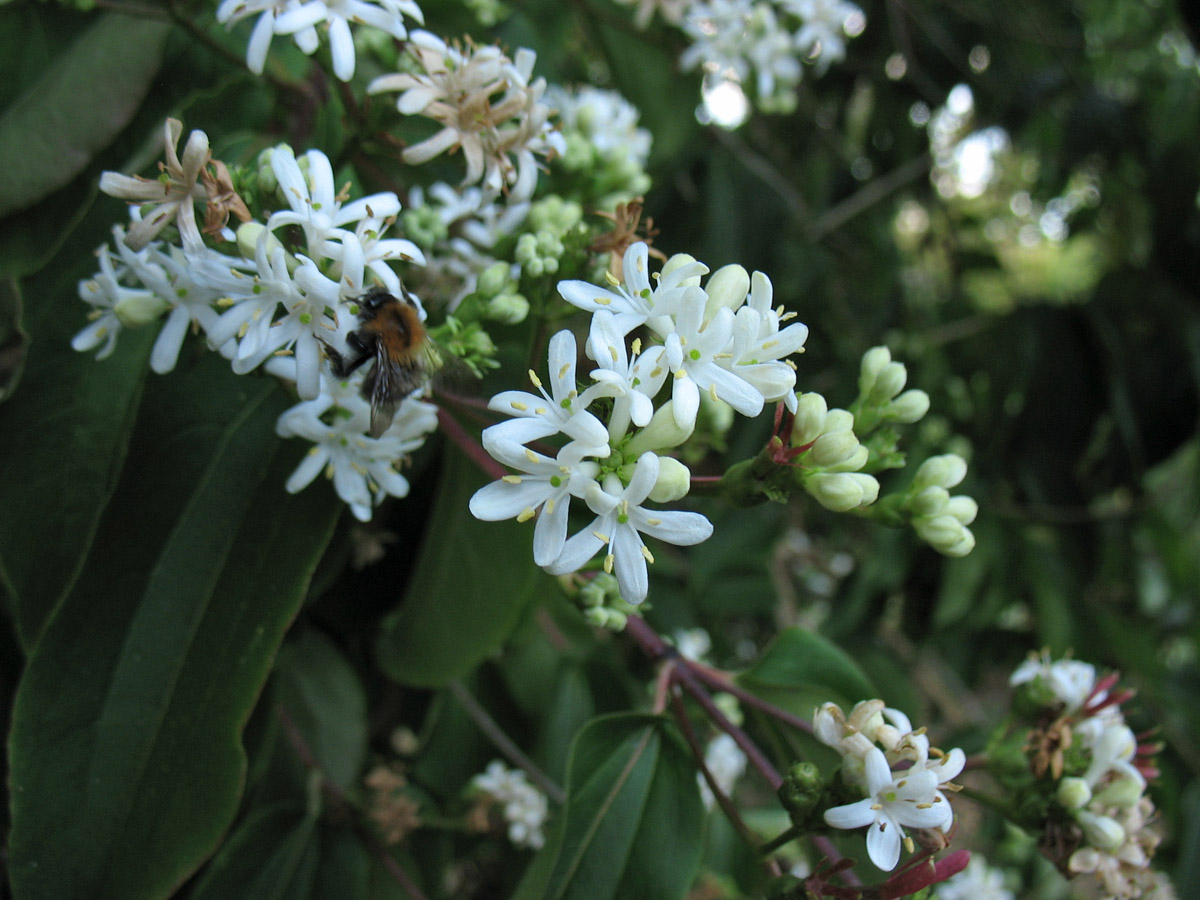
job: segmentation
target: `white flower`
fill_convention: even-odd
[[[146,264],[144,250],[139,257],[125,245],[123,229],[116,225],[113,231],[115,244],[125,263],[119,266],[114,262],[110,248],[106,244],[96,250],[101,270],[90,278],[79,282],[78,291],[80,298],[94,308],[89,314],[90,323],[73,338],[71,347],[81,352],[90,350],[102,344],[96,359],[106,359],[114,350],[117,337],[122,328],[143,325],[158,318],[167,309],[167,303],[145,287],[130,287],[120,282],[129,278],[129,267],[125,258],[139,259]]]
[[[845,56],[846,25],[849,20],[862,16],[862,10],[857,6],[844,0],[778,0],[785,9],[803,21],[802,27],[797,31],[794,39],[797,48],[815,61],[818,73],[824,73],[833,62],[841,61]]]
[[[376,27],[402,41],[407,35],[403,15],[423,23],[423,15],[418,5],[409,0],[247,0],[224,0],[218,8],[216,18],[222,24],[232,24],[257,13],[258,17],[247,50],[247,66],[256,74],[262,73],[272,37],[276,34],[292,35],[298,47],[310,56],[318,47],[318,25],[326,23],[324,29],[329,35],[334,74],[342,81],[349,81],[353,76],[356,65],[355,50],[349,22]]]
[[[834,828],[853,829],[868,826],[867,849],[872,862],[881,870],[890,871],[898,864],[905,827],[948,829],[954,817],[949,803],[938,789],[937,777],[932,771],[913,769],[893,774],[882,750],[873,747],[865,757],[866,798],[859,801],[827,810],[824,814],[825,822]]]
[[[541,396],[521,391],[505,391],[492,397],[488,408],[506,413],[516,418],[491,426],[484,432],[490,441],[525,444],[560,432],[571,439],[570,450],[578,459],[587,456],[605,457],[609,455],[608,433],[604,425],[586,409],[591,399],[601,394],[602,388],[594,385],[581,395],[577,392],[576,372],[577,356],[575,339],[571,332],[565,330],[557,333],[550,341],[549,352],[550,392],[546,391],[537,375],[531,371],[530,377]]]
[[[700,661],[708,654],[712,647],[711,636],[702,628],[697,628],[676,630],[674,634],[675,647],[680,656],[691,661]]]
[[[728,354],[717,361],[759,391],[767,403],[783,399],[791,412],[796,412],[795,369],[781,360],[801,350],[808,336],[808,327],[801,323],[793,323],[780,330],[780,324],[793,314],[771,309],[773,290],[769,277],[756,271],[751,278],[751,289],[748,304],[736,309],[732,343]]]
[[[1003,874],[1000,870],[991,868],[978,853],[972,853],[970,861],[965,869],[934,887],[935,900],[1014,900],[1014,894],[1005,888]]]
[[[559,452],[557,459],[553,459],[508,441],[489,439],[485,431],[485,447],[494,458],[523,474],[507,476],[482,488],[473,495],[469,504],[472,514],[480,520],[493,521],[515,518],[521,522],[527,521],[540,509],[534,533],[534,562],[540,566],[550,565],[560,555],[566,540],[570,499],[573,493],[579,497],[588,485],[594,483],[599,470],[598,463],[576,459],[567,448]]]
[[[586,137],[598,154],[605,158],[617,160],[627,160],[639,169],[644,169],[648,160],[651,147],[651,134],[638,126],[639,111],[617,92],[589,86],[576,87],[570,90],[552,85],[546,92],[546,102],[557,109],[563,132],[575,131]]]
[[[592,316],[586,354],[598,364],[591,374],[592,380],[609,386],[614,405],[609,418],[608,431],[611,441],[618,441],[625,435],[630,423],[642,428],[649,423],[654,413],[652,398],[656,395],[667,377],[667,370],[662,361],[663,347],[657,346],[629,358],[623,334],[617,328],[613,314],[602,309]]]
[[[661,335],[668,334],[675,329],[671,318],[685,297],[699,296],[702,302],[706,295],[698,285],[698,278],[709,270],[706,265],[693,260],[684,262],[662,276],[652,288],[648,262],[648,247],[642,242],[636,242],[625,251],[623,266],[623,281],[614,283],[606,289],[581,280],[565,280],[558,283],[559,294],[569,303],[590,313],[605,310],[612,314],[617,331],[623,336],[643,324],[649,324]]]
[[[647,563],[654,560],[641,537],[643,533],[676,545],[687,546],[699,543],[711,536],[713,526],[703,515],[693,512],[648,510],[640,507],[653,489],[659,473],[659,459],[653,452],[646,452],[638,460],[626,487],[615,474],[606,476],[603,485],[593,482],[583,499],[597,516],[584,530],[568,539],[558,559],[546,569],[555,576],[577,571],[607,545],[608,552],[604,561],[604,570],[616,575],[622,598],[636,605],[644,600],[648,592]]]
[[[495,760],[489,764],[485,772],[474,777],[471,783],[473,787],[487,794],[504,805],[503,813],[508,825],[508,837],[515,845],[537,849],[544,845],[543,825],[548,817],[548,802],[546,796],[529,782],[524,772],[519,770],[508,770],[501,761]]]
[[[300,403],[282,413],[275,428],[279,436],[303,437],[315,444],[285,484],[288,492],[295,493],[306,487],[323,471],[332,481],[338,496],[348,504],[356,518],[363,522],[371,520],[372,508],[388,496],[405,497],[409,490],[409,482],[394,468],[397,462],[420,447],[437,424],[436,406],[410,397],[404,399],[389,429],[378,439],[370,437],[370,405],[359,396],[360,380],[348,382],[326,382],[326,389],[317,399]]]
[[[1010,685],[1014,686],[1040,679],[1066,707],[1067,711],[1078,710],[1090,695],[1096,679],[1095,667],[1082,661],[1066,659],[1051,662],[1047,656],[1031,656],[1016,669],[1010,678]]]
[[[713,776],[719,790],[727,796],[731,793],[736,782],[743,774],[747,765],[747,757],[730,735],[723,733],[710,740],[705,752],[705,766]],[[716,800],[702,773],[696,773],[702,800],[706,809],[711,809]]]
[[[161,179],[149,179],[112,172],[102,173],[99,186],[104,193],[150,207],[149,215],[144,214],[130,228],[126,241],[131,249],[141,250],[172,221],[176,223],[184,249],[189,253],[202,250],[203,243],[195,218],[195,201],[207,198],[206,190],[199,182],[205,165],[210,158],[209,141],[204,131],[194,130],[190,134],[181,159],[177,152],[177,145],[182,133],[182,122],[168,118],[164,127],[165,164],[160,164],[165,177]]]

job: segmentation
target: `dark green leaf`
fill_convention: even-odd
[[[664,719],[642,715],[618,715],[595,719],[579,733],[573,746],[568,775],[568,795],[561,832],[544,852],[555,855],[555,864],[541,896],[593,900],[636,897],[645,900],[683,898],[697,873],[702,846],[703,811],[697,790],[695,765],[681,740]],[[534,872],[544,873],[545,862],[534,862]]]
[[[100,15],[67,51],[55,58],[39,79],[0,116],[0,170],[6,172],[0,197],[0,218],[20,210],[67,184],[87,166],[97,152],[105,147],[132,118],[158,72],[165,40],[171,26],[159,18],[139,18],[109,13]]]
[[[289,805],[278,805],[257,810],[235,830],[216,855],[190,895],[189,900],[227,900],[233,896],[269,900],[309,896],[318,859],[317,817]]]
[[[279,705],[295,724],[327,777],[340,788],[348,788],[359,778],[367,750],[367,704],[362,685],[356,673],[341,653],[331,642],[314,632],[305,632],[299,639],[284,646],[279,655],[275,685]]]
[[[247,764],[239,737],[269,670],[284,629],[295,614],[340,509],[319,491],[289,497],[281,487],[294,461],[294,452],[279,453],[273,425],[286,400],[271,384],[229,374],[226,362],[212,354],[193,370],[157,381],[142,405],[136,440],[85,567],[34,648],[16,699],[10,743],[13,823],[9,851],[15,896],[21,900],[85,897],[132,899],[166,896],[213,851],[236,811]]]
[[[543,577],[532,561],[531,529],[512,523],[479,522],[468,512],[468,499],[485,482],[464,454],[446,453],[438,495],[417,565],[401,607],[385,619],[378,646],[380,664],[389,676],[401,682],[421,686],[441,686],[469,672],[507,637]]]
[[[0,402],[9,397],[16,388],[23,370],[28,343],[28,336],[21,327],[21,313],[22,307],[20,291],[15,280],[8,278],[0,280]]]
[[[876,691],[856,663],[836,645],[816,633],[797,628],[782,631],[753,665],[738,676],[738,683],[754,693],[798,715],[808,716],[817,704],[827,701],[847,704],[877,696]]]

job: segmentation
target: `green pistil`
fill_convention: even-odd
[[[551,485],[556,488],[560,487],[562,483],[561,477],[557,475],[552,475],[549,480]]]
[[[623,524],[627,524],[629,516],[625,513],[620,513],[617,517],[618,523]]]
[[[571,409],[572,401],[570,397],[565,397],[560,403],[561,407],[565,409]]]
[[[695,361],[700,359],[701,355],[700,351],[696,349],[692,349],[689,353],[690,358]]]

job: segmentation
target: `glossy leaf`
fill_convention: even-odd
[[[551,871],[543,859],[535,862],[520,897],[537,896],[559,900],[611,900],[636,896],[648,900],[684,897],[698,869],[702,847],[703,809],[699,799],[694,761],[673,728],[662,718],[631,714],[597,718],[581,730],[573,744],[568,773],[568,795],[560,831],[544,851],[556,858]],[[543,886],[535,884],[549,871]]]
[[[0,218],[25,208],[65,185],[78,175],[133,117],[157,74],[170,25],[159,18],[100,14],[72,46],[54,59],[37,80],[0,117],[0,170],[5,171],[4,190],[0,192]]]
[[[446,453],[438,494],[415,571],[399,609],[385,619],[378,645],[379,662],[387,674],[399,682],[421,686],[442,686],[468,673],[509,635],[537,585],[546,578],[532,562],[531,528],[476,520],[467,509],[470,496],[486,481],[462,453]]]
[[[289,497],[281,488],[296,459],[290,447],[280,453],[273,425],[286,400],[269,382],[250,382],[229,374],[226,363],[213,354],[192,370],[157,381],[142,405],[136,439],[83,571],[34,648],[16,698],[10,742],[13,826],[9,845],[14,897],[42,900],[82,896],[128,900],[167,896],[211,854],[236,813],[247,764],[239,736],[266,678],[285,628],[295,614],[341,508],[316,490]]]
[[[367,704],[362,686],[355,672],[343,655],[328,639],[310,631],[284,646],[280,652],[275,679],[276,699],[281,708],[299,730],[324,773],[333,783],[344,789],[350,787],[360,776],[367,749]]]
[[[754,664],[738,675],[737,680],[741,686],[799,715],[809,716],[817,703],[831,701],[846,704],[878,696],[869,680],[855,662],[841,649],[818,634],[798,628],[792,628],[780,633]]]
[[[285,804],[260,809],[250,816],[233,832],[210,864],[190,895],[190,900],[224,900],[231,897],[242,896],[265,900],[309,896],[318,859],[317,817]]]

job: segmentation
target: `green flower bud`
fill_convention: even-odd
[[[807,392],[797,395],[797,410],[794,418],[791,439],[792,446],[804,446],[816,440],[825,430],[825,424],[828,412],[826,401],[822,395],[814,392]]]
[[[906,383],[907,377],[906,367],[901,362],[890,362],[877,373],[875,381],[867,397],[868,402],[877,405],[889,402],[900,393]]]
[[[509,325],[515,325],[521,323],[527,318],[530,308],[529,302],[523,295],[515,293],[502,293],[492,298],[486,306],[485,315],[487,319]]]
[[[1099,791],[1095,794],[1095,798],[1102,807],[1117,807],[1123,809],[1129,809],[1137,805],[1144,793],[1145,789],[1144,783],[1138,779],[1126,774],[1119,774],[1110,781]]]
[[[745,302],[750,288],[750,276],[741,265],[731,264],[723,267],[710,276],[705,286],[708,298],[704,315],[705,321],[711,320],[722,307],[735,310]]]
[[[1063,777],[1059,783],[1056,793],[1056,800],[1067,810],[1079,810],[1088,804],[1092,798],[1092,792],[1085,779],[1078,777]]]
[[[956,454],[951,453],[931,457],[924,462],[918,470],[914,480],[914,486],[919,490],[932,485],[936,485],[948,488],[958,485],[964,479],[967,469],[966,460]]]
[[[824,467],[827,472],[856,472],[862,469],[869,459],[870,453],[867,447],[860,444],[846,459],[838,463]]]
[[[1079,810],[1076,814],[1076,819],[1082,830],[1087,841],[1096,848],[1105,851],[1115,851],[1124,844],[1126,837],[1125,831],[1117,821],[1107,816],[1098,815],[1087,810]]]
[[[930,408],[930,398],[925,391],[918,389],[911,389],[902,393],[891,402],[887,410],[887,418],[906,424],[915,423],[924,417]]]
[[[697,261],[691,255],[684,253],[680,253],[670,257],[663,266],[661,270],[662,277],[665,277],[672,272],[684,266]],[[685,286],[699,286],[700,282],[700,276],[687,279],[682,283]]]
[[[667,401],[654,414],[649,424],[631,439],[625,451],[628,455],[635,458],[648,451],[657,451],[675,447],[685,442],[693,433],[694,425],[685,429],[678,426],[673,413],[673,401]]]
[[[803,482],[805,490],[824,507],[833,511],[842,512],[871,504],[878,496],[879,484],[872,476],[856,473],[816,473],[806,477]]]
[[[814,443],[805,460],[812,465],[822,467],[833,466],[844,462],[852,456],[860,446],[860,442],[851,430],[841,430],[829,431],[821,435]]]
[[[278,183],[271,164],[271,158],[274,151],[273,147],[262,150],[257,159],[257,166],[258,186],[263,196],[270,196],[278,191]]]
[[[654,486],[649,495],[649,499],[657,503],[665,503],[678,500],[687,495],[690,488],[690,470],[680,461],[671,457],[659,457],[659,472]]]
[[[927,543],[936,549],[943,552],[948,548],[956,546],[962,539],[965,528],[957,519],[948,515],[936,515],[934,516],[913,519],[913,525],[918,535]]]
[[[907,505],[914,516],[927,517],[935,516],[943,513],[950,499],[948,491],[944,488],[935,485],[924,489],[912,498]]]
[[[852,430],[854,426],[854,417],[849,411],[835,408],[828,413],[823,431],[827,433],[846,430],[847,431]]]
[[[874,388],[878,375],[891,361],[890,350],[885,346],[879,346],[870,349],[863,355],[860,368],[859,387],[860,395],[867,396]]]
[[[476,290],[481,296],[488,298],[494,298],[503,291],[510,282],[510,268],[508,263],[502,262],[496,262],[491,265],[480,274],[477,281]]]
[[[944,513],[951,515],[964,525],[970,525],[974,520],[978,512],[978,505],[974,499],[965,495],[959,495],[950,498],[945,506]]]
[[[814,810],[822,798],[826,785],[818,766],[810,762],[802,762],[794,765],[789,769],[778,792],[779,799],[793,820],[803,820]]]
[[[150,292],[140,292],[133,294],[127,295],[118,301],[113,307],[113,313],[122,325],[129,328],[141,327],[157,320],[171,306],[168,302]]]

